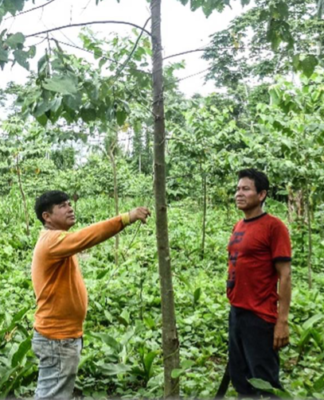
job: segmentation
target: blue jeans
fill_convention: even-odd
[[[60,340],[49,339],[34,330],[34,335],[32,341],[32,347],[35,354],[39,360],[39,370],[37,386],[35,396],[36,399],[70,399],[72,395],[82,348],[82,338],[72,338]]]

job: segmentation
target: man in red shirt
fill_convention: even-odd
[[[269,382],[273,387],[281,388],[279,380],[279,361],[278,350],[289,343],[289,336],[288,317],[291,295],[291,248],[288,230],[279,219],[264,212],[262,208],[269,189],[269,181],[265,174],[254,169],[247,169],[239,172],[239,180],[236,191],[235,197],[237,208],[243,211],[245,218],[235,225],[228,245],[229,259],[227,290],[227,295],[231,305],[229,320],[229,367],[231,380],[236,391],[242,396],[254,396],[259,394],[247,380],[253,378],[258,378]],[[277,289],[279,279],[279,291]]]

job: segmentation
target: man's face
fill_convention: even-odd
[[[239,180],[236,191],[235,198],[237,208],[243,211],[247,211],[259,207],[266,196],[266,191],[264,190],[257,194],[257,192],[254,181],[246,177]]]
[[[60,230],[68,230],[74,225],[76,221],[73,209],[69,200],[68,200],[56,205],[54,205],[51,213],[47,212],[43,212],[43,217],[45,221],[45,225],[47,225],[52,228]]]

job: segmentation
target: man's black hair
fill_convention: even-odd
[[[258,193],[259,193],[264,190],[268,193],[269,189],[269,182],[268,178],[265,173],[262,172],[252,168],[250,169],[245,169],[238,172],[238,178],[239,180],[243,178],[248,178],[254,181],[257,192]],[[264,203],[265,199],[262,201],[262,205]]]
[[[48,191],[44,193],[39,197],[36,199],[35,208],[34,208],[38,219],[42,222],[43,226],[45,222],[42,216],[43,212],[47,212],[51,213],[54,205],[57,205],[69,200],[69,195],[64,192],[56,190],[52,190],[54,191]]]

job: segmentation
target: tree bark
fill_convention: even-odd
[[[207,202],[207,177],[205,172],[204,171],[202,175],[203,185],[203,213],[202,232],[202,242],[201,249],[202,259],[204,259],[205,248],[206,228],[206,222]]]
[[[29,216],[26,198],[23,188],[20,171],[19,158],[19,154],[17,154],[16,164],[16,168],[17,172],[19,189],[22,197],[23,204],[25,217],[26,227],[26,233],[28,237],[30,234],[29,220]]]
[[[175,398],[179,396],[179,380],[172,378],[171,374],[173,369],[179,368],[179,343],[176,324],[172,278],[168,231],[166,193],[165,149],[165,131],[163,89],[162,54],[161,26],[161,0],[151,0],[152,29],[153,67],[153,104],[154,126],[154,175],[155,179],[154,183],[155,195],[157,240],[161,294],[162,316],[162,336],[164,367],[164,398]]]
[[[311,222],[310,201],[310,194],[308,188],[307,189],[305,194],[306,196],[306,202],[305,200],[306,206],[307,218],[308,238],[308,253],[307,257],[308,275],[308,286],[310,290],[312,287],[312,226]]]
[[[109,157],[111,162],[113,173],[114,193],[115,212],[115,216],[119,214],[119,204],[118,193],[117,174],[117,170],[115,158],[114,153],[115,148],[117,144],[117,138],[110,144],[109,151]],[[117,267],[119,262],[118,258],[119,242],[119,234],[115,235],[115,263]]]

